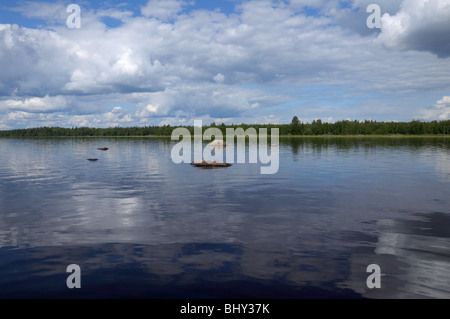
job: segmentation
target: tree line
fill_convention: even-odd
[[[320,120],[316,120],[311,123],[303,123],[295,116],[290,124],[263,124],[251,125],[247,124],[231,125],[219,124],[212,123],[203,127],[203,131],[211,127],[219,128],[226,137],[226,128],[242,128],[245,130],[248,128],[255,128],[258,132],[260,128],[267,128],[270,135],[271,128],[278,128],[280,136],[312,136],[329,135],[333,136],[366,135],[446,135],[450,134],[450,120],[425,122],[415,120],[410,122],[379,122],[370,120],[362,121],[352,121],[346,120],[333,123],[327,123]],[[61,128],[63,127],[43,127],[22,129],[6,130],[0,131],[0,137],[116,137],[171,136],[173,130],[178,127],[186,127],[193,135],[194,131],[194,126],[176,126],[165,125],[161,126],[125,127],[98,128],[84,127]]]

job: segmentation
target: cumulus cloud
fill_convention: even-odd
[[[42,98],[36,97],[27,98],[23,99],[14,99],[0,100],[0,111],[13,111],[11,112],[21,111],[31,113],[43,113],[48,112],[63,111],[68,107],[68,103],[64,97],[60,96],[52,97],[46,96]]]
[[[437,101],[436,104],[432,107],[422,111],[422,117],[427,120],[449,120],[450,118],[450,96],[444,96],[441,100]]]
[[[254,111],[258,109],[267,109],[271,106],[289,101],[284,95],[270,94],[260,89],[245,89],[235,86],[217,86],[213,84],[209,84],[199,86],[195,85],[179,87],[162,92],[148,93],[136,93],[131,96],[137,102],[138,108],[137,117],[142,121],[148,121],[153,117],[162,117],[171,116],[181,118],[195,118],[208,116],[212,118],[230,118],[244,116],[251,116]]]
[[[223,83],[225,80],[225,76],[221,73],[219,73],[213,77],[214,81],[216,81],[218,83]]]
[[[367,27],[367,19],[371,13],[367,12],[368,5],[375,4],[379,6],[382,13],[388,13],[392,15],[397,13],[403,0],[353,0],[348,2],[346,7],[339,8],[339,2],[333,1],[335,6],[329,8],[327,14],[335,17],[335,21],[342,27],[353,31],[364,36],[370,36],[378,33],[379,29],[371,29]]]
[[[66,22],[67,16],[66,9],[68,7],[61,2],[29,1],[23,1],[20,6],[15,7],[11,10],[18,12],[27,17],[31,18],[35,18],[44,20],[50,24],[61,24]]]
[[[67,80],[71,64],[70,42],[51,31],[22,28],[16,25],[1,25],[0,30],[0,96],[16,95],[20,96],[33,95],[37,96],[52,95],[57,95],[61,88],[61,83]]]
[[[351,26],[345,23],[357,14],[363,27],[367,31],[365,7],[369,0],[341,2],[325,0],[294,0],[283,2],[265,0],[237,2],[236,11],[230,14],[207,10],[190,10],[190,2],[178,0],[151,0],[133,14],[121,7],[96,9],[82,6],[82,29],[69,29],[64,25],[67,14],[59,1],[38,8],[31,2],[25,2],[20,12],[25,16],[47,20],[48,29],[35,29],[0,23],[0,101],[1,125],[13,127],[25,123],[47,123],[54,121],[55,125],[140,125],[189,121],[193,117],[249,122],[270,120],[268,114],[277,114],[277,121],[290,121],[293,115],[308,114],[308,118],[323,116],[340,119],[349,109],[338,109],[350,99],[366,102],[358,96],[403,95],[420,92],[443,96],[448,90],[450,61],[415,52],[405,53],[401,44],[417,33],[412,24],[408,24],[398,36],[386,22],[377,43],[372,36],[366,36],[359,25]],[[397,0],[391,2],[380,0],[385,20],[418,13]],[[440,9],[438,25],[444,24],[445,7],[434,7],[424,2],[429,11]],[[106,16],[120,20],[122,24],[109,28],[101,19]],[[360,108],[366,112],[374,105],[394,105],[394,103],[371,101]],[[333,105],[332,114],[319,113],[323,105]],[[379,44],[402,49],[397,51],[386,50]],[[422,29],[427,28],[421,18],[415,17]],[[274,110],[283,110],[283,115]],[[403,105],[410,105],[406,99]]]
[[[160,18],[158,19],[165,20],[170,19],[174,17],[187,5],[188,5],[187,1],[179,0],[150,0],[145,6],[141,7],[141,12],[143,16],[150,17]]]
[[[402,50],[413,50],[430,52],[442,58],[450,58],[450,2],[446,0],[404,0],[402,4],[399,12],[394,15],[387,13],[382,16],[382,30],[379,39],[386,47]]]
[[[118,106],[104,113],[91,114],[85,115],[75,115],[66,120],[65,126],[74,127],[120,127],[127,126],[133,123],[133,119],[130,114],[129,114],[119,106]]]

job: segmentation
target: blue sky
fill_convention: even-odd
[[[319,118],[328,122],[370,119],[380,121],[445,120],[450,118],[450,0],[352,0],[342,1],[320,0],[250,0],[192,1],[188,0],[22,1],[0,1],[0,129],[46,126],[87,126],[94,127],[192,124],[195,119],[228,123],[289,123],[294,115],[306,123]],[[369,29],[366,21],[370,14],[365,10],[373,2],[381,7],[381,29]],[[69,14],[66,9],[72,3],[81,7],[81,28],[67,28]]]
[[[39,28],[46,25],[44,18],[31,18],[24,15],[19,12],[20,8],[25,6],[29,3],[38,1],[25,1],[9,0],[0,2],[0,22],[4,24],[17,24],[24,27],[35,28]],[[128,1],[116,0],[94,1],[71,1],[50,0],[46,1],[41,1],[50,4],[63,4],[66,6],[72,3],[74,3],[85,9],[96,10],[100,10],[110,8],[118,8],[131,11],[136,16],[140,16],[141,14],[140,8],[148,4],[148,0],[140,0]],[[233,0],[218,0],[214,1],[208,0],[197,0],[195,1],[187,1],[184,7],[184,12],[188,12],[196,10],[219,10],[225,14],[229,14],[233,13],[237,2]],[[60,23],[65,23],[61,19]],[[110,26],[115,27],[115,23]]]

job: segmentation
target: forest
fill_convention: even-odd
[[[450,134],[450,120],[425,122],[416,120],[409,122],[379,122],[370,120],[362,121],[352,121],[346,120],[333,123],[327,123],[320,120],[316,120],[311,123],[302,123],[295,115],[290,124],[235,124],[229,125],[212,123],[203,127],[204,130],[210,127],[216,127],[220,129],[225,137],[227,128],[241,128],[246,129],[252,127],[259,131],[259,128],[267,128],[268,134],[270,134],[272,128],[278,128],[280,136],[355,136],[362,135],[366,136],[375,135],[440,135],[445,136]],[[5,130],[0,130],[0,137],[130,137],[159,136],[171,136],[173,130],[178,127],[185,127],[193,134],[194,130],[194,126],[176,126],[165,125],[161,126],[125,127],[98,128],[84,127],[61,128],[63,127],[45,127]]]

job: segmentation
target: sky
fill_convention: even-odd
[[[193,125],[194,120],[230,124],[288,124],[295,115],[304,123],[318,119],[331,123],[343,120],[405,121],[418,120],[448,120],[450,116],[450,0],[287,0],[283,1],[261,0],[95,0],[50,0],[44,1],[0,0],[0,130],[48,126],[71,127],[117,127],[163,125]],[[380,8],[379,20],[375,12],[366,10],[373,3]],[[75,12],[67,9],[73,3],[80,8],[79,20]],[[374,28],[369,28],[368,21],[380,23]]]

